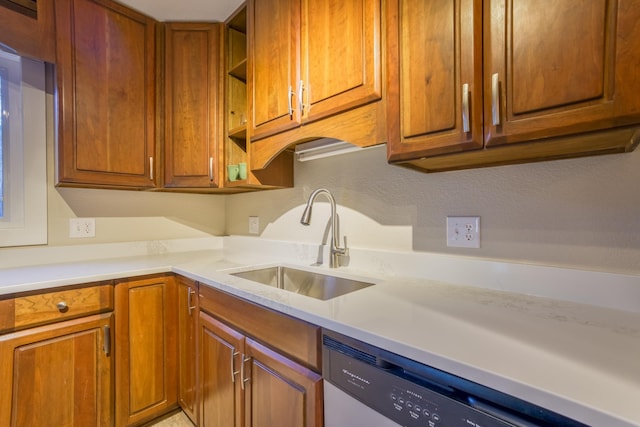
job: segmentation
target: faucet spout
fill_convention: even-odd
[[[311,220],[312,206],[317,197],[322,194],[329,200],[331,208],[331,226],[332,230],[330,267],[333,268],[340,267],[340,256],[348,256],[347,238],[344,236],[344,247],[338,246],[339,236],[338,223],[338,219],[336,211],[336,205],[335,200],[331,192],[327,189],[323,188],[319,188],[312,192],[308,200],[300,221],[304,225],[309,225]]]

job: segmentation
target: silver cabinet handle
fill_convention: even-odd
[[[194,293],[196,292],[189,287],[188,290],[187,300],[188,312],[189,316],[192,316],[192,310],[193,310],[197,307],[192,305],[192,295],[196,294]]]
[[[469,114],[469,84],[465,83],[462,88],[462,116],[463,132],[467,133],[470,131]]]
[[[104,334],[103,341],[103,350],[105,354],[105,355],[109,356],[110,352],[111,343],[110,326],[106,325],[104,326],[103,327],[103,336]]]
[[[150,175],[149,173],[150,180],[154,181],[154,166],[153,157],[149,157]]]
[[[299,84],[298,99],[301,116],[304,114],[304,107],[303,98],[304,88],[304,84],[303,80],[300,80]]]
[[[236,375],[241,372],[239,371],[235,371],[235,357],[241,353],[238,352],[234,350],[236,349],[232,348],[231,355],[231,377],[232,383],[235,383],[235,375]]]
[[[499,75],[500,74],[496,73],[492,75],[492,125],[496,126],[500,125],[499,94]]]
[[[214,177],[213,176],[213,157],[210,157],[209,160],[209,177],[210,181],[213,181]]]
[[[67,311],[68,311],[68,306],[66,302],[65,301],[61,301],[57,303],[56,306],[59,311],[63,313]]]
[[[292,103],[292,97],[296,96],[295,95],[295,91],[294,93],[292,86],[289,86],[288,99],[288,104],[289,114],[290,118],[293,118],[293,112],[294,114]]]
[[[245,357],[244,353],[242,356],[241,363],[241,389],[244,390],[245,388],[245,383],[249,381],[251,379],[249,378],[245,378],[245,362],[249,361],[252,359],[249,357]]]

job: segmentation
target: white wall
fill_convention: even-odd
[[[640,149],[633,153],[431,174],[426,174],[386,164],[384,146],[364,151],[295,165],[295,188],[257,193],[228,196],[226,207],[226,229],[229,234],[247,234],[247,216],[260,216],[262,238],[321,242],[329,213],[327,203],[316,203],[311,227],[303,227],[298,221],[310,191],[321,186],[330,189],[337,200],[342,230],[348,237],[350,247],[387,248],[414,251],[458,254],[467,256],[640,274]],[[481,249],[446,248],[445,219],[447,215],[481,215]]]

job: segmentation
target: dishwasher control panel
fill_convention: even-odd
[[[388,371],[353,358],[334,350],[327,350],[325,354],[325,379],[337,387],[388,418],[405,427],[436,427],[440,426],[489,427],[506,427],[515,425],[478,410],[462,402],[457,401],[441,393],[415,383]]]

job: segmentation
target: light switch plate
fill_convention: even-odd
[[[480,217],[447,217],[446,221],[447,237],[447,247],[454,247],[480,248]]]

